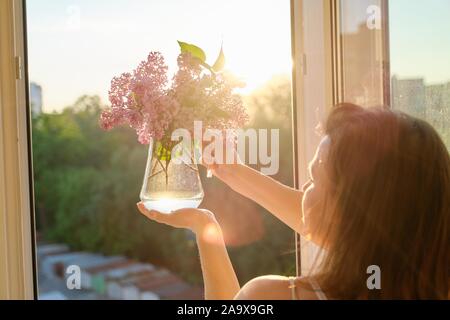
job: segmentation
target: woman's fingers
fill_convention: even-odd
[[[139,202],[138,204],[137,202],[137,206],[140,212],[141,213],[147,217],[151,219],[152,219],[156,216],[155,215],[154,211],[151,211],[146,208],[143,202]]]
[[[144,203],[140,202],[137,205],[138,208],[140,212],[148,218],[157,222],[164,223],[164,217],[167,216],[157,211],[153,210],[149,210],[145,207]]]
[[[212,178],[213,175],[216,175],[216,170],[218,169],[218,165],[215,162],[214,158],[210,156],[205,156],[207,157],[201,157],[200,160],[200,164],[204,166],[207,170],[207,178]]]
[[[173,212],[169,214],[162,213],[155,210],[148,210],[142,202],[137,204],[137,205],[140,212],[148,218],[156,222],[169,225],[170,226],[178,228],[189,228],[189,221],[186,221],[186,214],[188,209],[183,209]]]
[[[224,164],[234,164],[239,163],[239,159],[237,149],[237,143],[235,138],[231,139],[227,138],[222,138],[222,141],[216,145],[216,141],[209,143],[208,147],[212,145],[213,149],[209,148],[207,152],[205,147],[202,151],[200,162],[203,165],[207,167],[215,164],[219,165]],[[216,146],[219,148],[218,150]]]
[[[177,210],[169,214],[165,214],[154,210],[148,210],[142,202],[140,202],[136,205],[141,213],[153,221],[171,226],[177,228],[182,228],[189,229],[196,233],[204,229],[205,226],[216,223],[213,213],[207,210],[202,209],[198,209],[188,208]]]

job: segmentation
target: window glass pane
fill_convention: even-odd
[[[414,1],[396,0],[389,2],[390,20],[390,41],[392,85],[392,106],[397,109],[427,120],[438,130],[448,147],[450,149],[450,65],[449,61],[450,51],[450,2],[445,0],[418,0]]]
[[[148,147],[139,144],[133,131],[126,127],[103,132],[98,125],[99,111],[108,104],[108,91],[112,78],[132,69],[152,51],[161,51],[172,73],[176,70],[176,61],[179,50],[177,40],[193,43],[203,48],[211,61],[217,56],[222,42],[227,60],[227,68],[246,82],[248,86],[240,91],[248,108],[251,120],[249,128],[280,128],[280,170],[274,177],[287,185],[292,185],[290,8],[287,0],[241,1],[235,0],[149,1],[27,0],[28,51],[31,104],[33,119],[33,151],[38,247],[39,292],[41,299],[137,299],[178,299],[201,298],[202,283],[198,255],[192,234],[152,223],[138,213],[136,207],[143,178]],[[204,169],[200,168],[205,197],[202,207],[212,210],[221,223],[234,265],[241,283],[263,274],[280,274],[293,275],[295,271],[294,233],[257,205],[232,191],[217,179],[206,179]],[[68,266],[81,267],[81,290],[69,290],[66,281],[76,270]],[[148,270],[148,265],[160,271]]]
[[[383,74],[386,67],[386,58],[384,53],[385,47],[382,42],[385,29],[383,23],[383,0],[343,0],[339,2],[340,6],[338,16],[338,30],[337,49],[339,53],[339,59],[336,63],[340,65],[339,76],[340,87],[342,91],[340,100],[357,104],[366,107],[379,106],[384,104]]]

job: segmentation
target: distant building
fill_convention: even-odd
[[[426,104],[427,112],[426,119],[439,130],[442,132],[448,132],[448,125],[450,118],[450,82],[444,84],[430,85],[426,87]]]
[[[30,86],[30,98],[31,112],[33,116],[37,116],[41,114],[42,112],[42,87],[39,85],[31,81]]]
[[[429,109],[435,111],[441,111],[444,107],[444,99],[445,85],[439,84],[437,85],[430,85],[426,87],[426,101],[427,109]]]
[[[446,112],[448,113],[450,109],[450,82],[448,82],[443,86],[442,97],[442,108],[448,111]]]
[[[448,149],[450,150],[450,130],[449,126],[450,120],[450,82],[426,85],[423,79],[400,79],[393,75],[391,83],[392,108],[402,111],[411,115],[425,120],[431,124],[440,134]]]
[[[423,79],[398,79],[395,75],[392,78],[392,104],[393,108],[404,112],[420,118],[426,118],[426,87]]]

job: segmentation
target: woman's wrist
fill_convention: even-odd
[[[221,228],[214,216],[210,217],[205,217],[201,224],[199,224],[197,228],[194,232],[196,236],[197,243],[199,244],[215,244],[213,245],[223,244],[223,236]]]
[[[202,234],[207,230],[211,228],[220,228],[220,227],[213,213],[207,210],[202,210],[203,212],[200,216],[196,224],[192,230],[196,235]]]

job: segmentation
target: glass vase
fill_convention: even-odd
[[[141,189],[140,198],[148,210],[156,210],[163,213],[170,213],[173,211],[184,208],[197,208],[203,200],[204,194],[200,178],[197,164],[193,161],[193,157],[180,156],[175,158],[172,154],[175,147],[165,148],[160,142],[152,140],[149,145],[148,156],[143,184]]]

